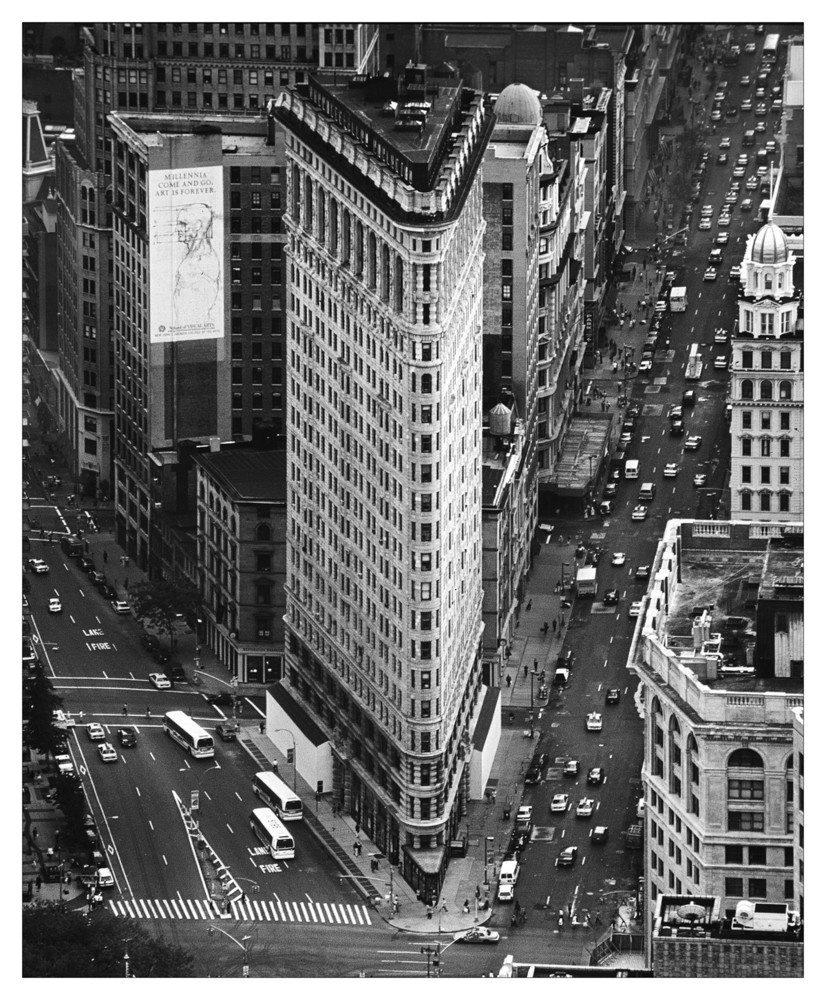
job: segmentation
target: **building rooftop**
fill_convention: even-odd
[[[658,899],[653,931],[654,938],[718,938],[735,939],[745,944],[757,941],[803,941],[803,928],[797,914],[790,911],[785,903],[751,902],[745,899],[738,904],[733,919],[722,919],[720,915],[722,909],[720,896],[675,896],[663,894]]]
[[[195,458],[209,476],[217,482],[234,501],[286,503],[287,452],[283,451],[262,451],[254,449],[232,447],[225,450],[210,452],[196,452]]]

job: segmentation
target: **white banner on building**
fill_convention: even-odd
[[[157,343],[224,338],[223,195],[223,171],[221,166],[150,170],[148,177],[148,212],[150,232],[150,342]]]

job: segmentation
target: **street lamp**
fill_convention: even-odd
[[[287,749],[291,751],[292,755],[293,777],[293,791],[297,792],[297,762],[296,747],[294,735],[290,730],[279,728],[270,731],[274,734],[277,733],[284,733],[290,736],[292,743],[292,747]],[[290,752],[284,755],[286,756],[288,765],[290,762]]]
[[[227,937],[243,950],[244,954],[244,963],[242,969],[242,975],[245,979],[249,977],[249,942],[252,940],[250,935],[243,936],[240,943],[235,937],[214,924],[209,924],[208,934],[211,936],[217,931]]]

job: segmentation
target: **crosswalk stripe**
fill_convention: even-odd
[[[367,906],[355,904],[317,902],[304,900],[296,901],[239,899],[230,904],[230,912],[235,919],[241,921],[266,921],[314,924],[360,926],[372,925],[372,921]],[[108,900],[110,910],[114,916],[144,919],[210,920],[221,914],[221,907],[211,899],[136,899]]]

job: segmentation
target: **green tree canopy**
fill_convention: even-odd
[[[202,605],[200,594],[197,590],[187,585],[167,580],[144,580],[132,586],[129,591],[129,596],[136,615],[142,621],[168,634],[172,642],[174,638],[174,627],[177,617],[181,614],[188,623],[199,617]]]
[[[105,910],[95,911],[89,921],[82,910],[70,910],[60,903],[48,903],[24,908],[22,926],[23,960],[23,978],[86,978],[125,977],[124,953],[128,951],[130,975],[140,978],[194,977],[193,959],[189,952],[150,935],[137,922],[118,918]]]
[[[33,675],[28,679],[27,688],[32,704],[26,726],[26,740],[29,746],[44,754],[50,753],[57,731],[54,721],[53,711],[61,707],[62,699],[55,694],[52,684],[39,664]]]

